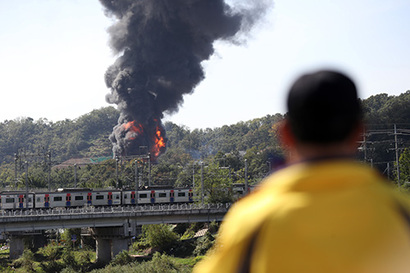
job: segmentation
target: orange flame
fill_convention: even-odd
[[[142,124],[137,124],[136,121],[131,121],[123,125],[124,129],[128,131],[128,132],[135,133],[139,135],[141,135],[144,131]],[[137,137],[135,135],[133,136],[129,136],[128,139],[133,140]]]
[[[128,141],[133,141],[145,134],[149,134],[150,141],[149,145],[152,158],[155,162],[156,159],[164,149],[166,146],[166,141],[164,131],[160,125],[157,119],[152,119],[156,124],[155,130],[153,132],[149,130],[151,132],[146,132],[144,125],[134,120],[129,122],[122,125],[123,130],[125,130],[125,136]]]
[[[152,147],[152,151],[155,157],[158,157],[160,153],[162,148],[166,148],[164,147],[166,146],[164,137],[163,137],[160,128],[159,130],[159,126],[156,127],[155,145],[156,146]]]

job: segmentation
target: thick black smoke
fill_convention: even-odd
[[[245,0],[242,6],[229,6],[222,0],[100,0],[106,10],[106,14],[117,19],[109,29],[111,47],[119,56],[113,65],[108,68],[105,77],[106,84],[111,90],[111,94],[107,94],[107,101],[118,105],[121,115],[119,123],[114,129],[110,138],[114,145],[113,150],[115,155],[128,155],[137,153],[135,147],[142,146],[152,147],[155,136],[156,127],[165,133],[161,124],[164,112],[171,113],[176,112],[183,101],[183,95],[192,93],[196,85],[204,79],[204,74],[201,62],[210,58],[214,51],[213,41],[221,39],[237,42],[239,35],[249,30],[257,19],[261,17],[270,1],[266,0],[254,1]],[[130,132],[124,124],[134,121],[144,127],[144,133],[135,130]]]

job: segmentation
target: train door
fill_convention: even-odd
[[[174,199],[175,201],[174,196],[174,190],[171,190],[170,193],[170,203],[174,203]]]
[[[192,189],[189,189],[188,198],[189,202],[193,202],[193,194]]]
[[[131,204],[136,204],[135,196],[136,197],[135,191],[132,191],[131,194]]]
[[[18,196],[19,208],[24,208],[24,195],[20,195]]]
[[[2,203],[1,194],[0,197],[0,211],[2,208]]]
[[[66,195],[66,206],[69,207],[71,206],[71,195],[72,194],[68,193]]]
[[[44,199],[44,206],[45,208],[49,208],[50,207],[49,200],[50,199],[49,194],[45,194]]]
[[[92,205],[92,194],[90,191],[87,195],[87,205]]]
[[[112,199],[113,197],[112,192],[108,192],[108,205],[111,206],[112,204]]]
[[[152,204],[156,203],[155,202],[155,192],[156,191],[152,190],[150,196],[151,205]]]

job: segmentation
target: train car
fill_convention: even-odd
[[[93,190],[92,189],[84,188],[61,188],[51,194],[50,194],[53,198],[57,196],[57,201],[53,203],[51,207],[81,207],[89,205],[92,205],[92,194]]]
[[[121,205],[121,190],[94,190],[86,188],[80,188],[70,189],[59,189],[54,192],[40,192],[36,193],[36,197],[35,208],[46,208],[69,207],[98,206]]]
[[[26,200],[26,195],[27,195],[26,191],[3,191],[1,192],[0,193],[0,205],[1,209],[5,210],[22,209],[30,208],[34,208],[34,193],[29,191],[28,196]]]
[[[232,186],[232,191],[235,197],[236,196],[243,196],[245,193],[245,184],[241,183],[234,183]]]
[[[52,192],[37,192],[35,195],[35,207],[38,208],[50,208],[67,207],[71,207],[71,194],[63,191],[57,191],[59,190]]]
[[[53,192],[36,192],[35,195],[35,208],[46,208],[55,207],[57,203],[61,202],[63,205],[63,196],[57,197],[53,195]],[[60,206],[64,206],[62,205],[60,204]]]
[[[180,188],[153,187],[136,190],[129,190],[109,189],[95,190],[87,188],[64,188],[49,192],[30,192],[28,195],[28,208],[36,208],[43,209],[63,207],[105,206],[132,205],[162,204],[185,203],[193,202],[193,193],[192,189],[186,188]],[[4,191],[0,193],[0,209],[22,209],[26,207],[25,191]]]
[[[151,192],[151,203],[156,204],[154,203],[173,203],[174,201],[174,190],[168,189],[158,189],[156,190],[152,189]],[[172,202],[171,201],[172,199]]]
[[[145,189],[141,190],[123,190],[122,195],[122,204],[125,205],[142,205],[151,204],[155,203],[155,190]]]
[[[159,188],[146,188],[146,189],[135,191],[137,190],[124,190],[123,195],[122,204],[127,205],[133,205],[156,204],[163,204],[182,203],[186,203],[193,202],[193,194],[192,189],[181,189]]]
[[[91,203],[94,206],[104,206],[121,205],[122,200],[121,195],[121,191],[119,190],[93,190],[92,194]]]
[[[179,189],[178,188],[171,191],[173,191],[174,198],[174,202],[179,203],[189,203],[193,202],[193,190],[189,188],[190,189],[185,188]]]

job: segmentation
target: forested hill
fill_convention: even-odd
[[[20,118],[13,120],[7,120],[0,123],[0,164],[14,163],[15,153],[35,154],[45,150],[52,152],[53,165],[71,158],[87,157],[92,158],[112,156],[111,145],[108,137],[116,123],[120,114],[112,106],[93,111],[74,120],[67,119],[62,121],[52,122],[45,119],[34,120],[30,118]],[[217,128],[199,129],[191,130],[186,127],[169,122],[165,124],[168,140],[168,147],[167,152],[164,156],[168,158],[185,154],[194,159],[205,158],[209,156],[213,156],[218,153],[246,152],[251,149],[258,151],[277,148],[275,136],[275,124],[283,118],[283,114],[276,114]],[[410,129],[410,90],[398,96],[390,96],[386,94],[381,94],[369,97],[363,101],[366,118],[371,128],[392,129],[394,123],[400,128]]]
[[[408,130],[410,127],[410,90],[397,96],[390,96],[384,93],[372,96],[364,100],[363,101],[364,110],[367,122],[371,128],[372,125],[376,125],[380,127],[388,127],[394,124],[406,127]]]

